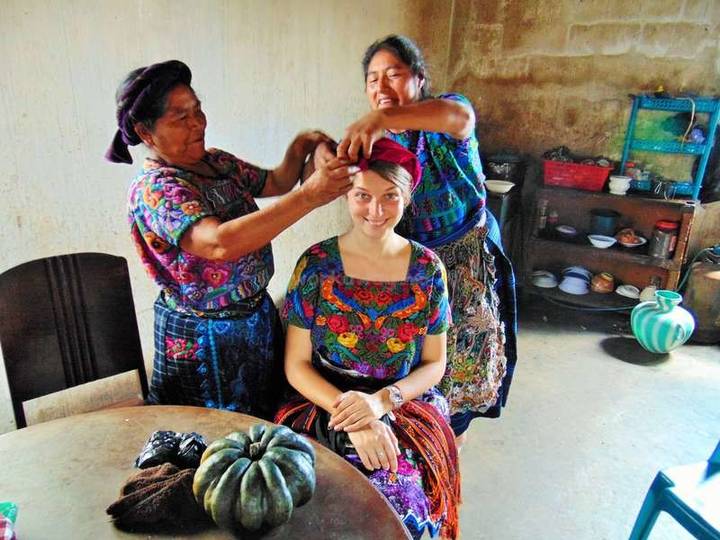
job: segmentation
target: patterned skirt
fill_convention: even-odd
[[[269,295],[265,292],[253,309],[230,317],[212,317],[181,313],[167,307],[161,295],[155,303],[154,364],[148,400],[151,404],[200,406],[242,412],[268,419],[272,418],[284,387],[282,364],[283,345],[282,330],[277,311]]]
[[[329,444],[325,433],[328,414],[298,394],[279,409],[274,422],[286,425],[298,432],[310,435],[337,452],[367,477],[374,487],[386,497],[401,519],[413,538],[420,538],[426,530],[433,538],[440,532],[444,538],[455,538],[458,533],[458,508],[460,501],[460,479],[454,435],[448,423],[448,413],[447,402],[433,387],[421,396],[404,404],[390,415],[389,423],[398,440],[401,452],[398,458],[398,469],[396,473],[381,469],[368,471],[353,449],[342,453]],[[351,389],[347,386],[337,385],[343,390]]]
[[[475,228],[459,239],[434,249],[447,268],[448,290],[453,322],[447,334],[447,368],[439,387],[449,402],[455,432],[459,434],[467,428],[468,416],[480,415],[498,402],[503,379],[506,374],[505,337],[505,327],[500,315],[498,295],[495,288],[496,276],[495,259],[487,245],[487,226]],[[456,421],[457,417],[464,417],[463,429],[458,429]]]

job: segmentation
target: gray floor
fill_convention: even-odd
[[[461,508],[461,535],[466,539],[524,540],[529,539],[575,540],[611,540],[627,538],[648,487],[658,470],[673,465],[706,460],[720,438],[720,347],[686,345],[668,355],[658,357],[643,351],[631,336],[627,315],[585,313],[560,307],[535,298],[521,310],[519,341],[519,359],[507,407],[498,420],[477,419],[470,427],[470,440],[460,456],[464,502]],[[655,540],[691,538],[671,519],[662,514],[649,538]]]

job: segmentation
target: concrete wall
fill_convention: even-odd
[[[620,154],[629,108],[628,94],[653,91],[661,84],[669,92],[689,91],[712,95],[720,92],[720,0],[454,0],[447,80],[447,86],[470,96],[478,111],[478,131],[481,136],[481,146],[485,151],[509,147],[534,155],[558,145],[565,145],[578,152],[616,156]]]
[[[99,251],[123,255],[129,263],[147,365],[152,361],[152,303],[158,291],[140,265],[129,238],[126,216],[126,189],[144,154],[141,146],[133,150],[136,166],[108,164],[102,157],[114,133],[114,93],[119,82],[131,68],[176,57],[191,65],[194,86],[202,98],[208,118],[207,142],[263,166],[276,165],[296,131],[318,127],[339,138],[345,126],[367,110],[359,61],[366,45],[389,32],[403,32],[421,39],[420,22],[427,21],[438,30],[427,32],[428,39],[421,40],[433,62],[444,74],[446,54],[436,55],[433,48],[447,49],[450,9],[443,2],[369,0],[359,5],[349,0],[141,1],[61,1],[5,0],[0,3],[0,129],[0,196],[5,210],[0,214],[0,272],[31,259],[68,252]],[[343,202],[337,202],[308,216],[273,242],[277,270],[270,289],[275,299],[283,292],[297,257],[312,242],[343,231],[348,222]],[[4,372],[0,369],[0,433],[13,428]]]

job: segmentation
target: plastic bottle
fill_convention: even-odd
[[[675,249],[679,227],[680,224],[677,222],[664,220],[658,220],[655,224],[650,243],[648,252],[650,256],[662,258],[670,258]]]

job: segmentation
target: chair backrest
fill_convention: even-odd
[[[143,396],[147,397],[148,388],[126,260],[122,257],[98,253],[79,253],[39,259],[16,266],[0,275],[0,341],[17,428],[27,426],[22,402],[98,379],[137,369]]]

